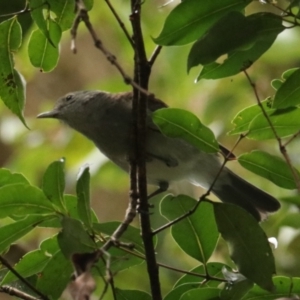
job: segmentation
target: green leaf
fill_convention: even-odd
[[[185,293],[191,290],[199,288],[199,281],[202,279],[197,277],[196,277],[198,280],[198,282],[194,282],[190,283],[190,282],[179,285],[173,288],[164,298],[164,300],[174,300],[181,299],[181,296]]]
[[[242,300],[263,299],[272,299],[291,298],[295,296],[300,294],[300,278],[294,278],[281,276],[277,276],[273,278],[273,282],[275,287],[273,292],[271,293],[263,289],[256,285],[254,286],[252,290],[250,290],[248,294],[242,298]]]
[[[276,132],[279,137],[287,137],[292,135],[296,133],[300,130],[300,109],[294,108],[288,108],[281,110],[269,110],[268,115],[269,119],[272,124],[272,127],[270,125],[266,118],[262,113],[256,116],[250,124],[249,127],[249,132],[247,138],[258,140],[274,139],[275,137],[272,128],[275,129]]]
[[[71,262],[65,258],[62,252],[58,251],[52,255],[48,262],[41,273],[39,275],[37,280],[36,287],[40,292],[47,296],[51,299],[58,299],[59,297],[66,287],[70,280],[73,269]]]
[[[201,262],[206,263],[212,254],[216,246],[219,236],[213,214],[213,208],[208,202],[202,202],[193,214],[185,218],[171,227],[171,232],[174,239],[182,249],[184,251],[189,255]],[[176,197],[168,195],[160,202],[160,210],[162,215],[170,221],[175,219],[183,215],[191,210],[197,202],[193,199],[185,195],[180,195]]]
[[[220,299],[225,300],[240,300],[253,286],[253,282],[249,280],[246,279],[244,280],[239,281],[235,282],[228,282],[225,287],[222,291],[220,295]]]
[[[11,184],[0,188],[0,218],[6,217],[12,215],[25,216],[29,214],[51,214],[55,211],[52,205],[45,196],[43,192],[39,189],[35,187],[25,184]]]
[[[188,71],[193,67],[201,64],[203,65],[212,63],[222,55],[230,52],[242,47],[246,47],[244,50],[252,47],[256,39],[260,24],[251,19],[246,17],[241,13],[236,11],[231,11],[220,19],[209,29],[207,33],[192,46],[188,58]]]
[[[143,291],[135,290],[122,290],[117,288],[115,289],[116,295],[116,300],[136,300],[134,299],[143,300],[151,300],[152,298],[149,294]]]
[[[198,0],[190,0],[188,1],[184,1],[174,8],[166,19],[163,29],[159,36],[154,39],[155,43],[162,45],[181,45],[189,43],[199,38],[219,19],[230,11],[240,11],[249,4],[252,0],[218,0],[202,2],[200,6]]]
[[[180,109],[163,108],[155,111],[152,115],[153,122],[158,126],[161,132],[165,135],[169,137],[175,138],[179,138],[183,139],[200,150],[209,153],[215,153],[219,151],[219,147],[218,143],[215,138],[213,133],[208,127],[204,126],[196,116],[190,112]]]
[[[280,227],[287,226],[297,229],[299,229],[300,227],[300,222],[299,213],[287,213],[280,221]]]
[[[78,214],[83,223],[89,228],[93,227],[92,226],[91,216],[90,197],[90,193],[89,189],[90,179],[89,167],[85,166],[87,167],[82,168],[78,177],[76,188],[76,192],[78,200],[77,209],[78,207]]]
[[[197,267],[189,271],[192,272],[190,273],[206,276],[206,271],[211,276],[216,277],[221,279],[225,279],[224,278],[222,270],[225,266],[225,268],[230,270],[229,266],[226,265],[222,263],[216,262],[211,262],[206,264],[204,269],[204,265],[197,266]],[[175,283],[174,287],[177,287],[187,283],[194,283],[198,284],[202,277],[198,277],[194,275],[189,274],[185,274],[187,275],[184,275]],[[218,287],[220,283],[220,281],[215,280],[211,278],[207,283],[206,286],[213,287]]]
[[[250,124],[254,118],[258,115],[262,113],[262,111],[261,107],[256,104],[251,106],[247,107],[239,112],[238,113],[234,118],[231,123],[236,127],[227,134],[233,135],[247,132]],[[267,100],[261,102],[262,105],[265,110],[268,111],[270,110],[270,102]]]
[[[273,287],[272,276],[275,272],[275,264],[273,254],[267,238],[264,232],[255,219],[247,212],[243,209],[235,205],[220,203],[213,203],[216,221],[218,229],[222,236],[229,245],[229,249],[231,257],[238,267],[239,272],[247,278],[251,280],[263,288],[270,291]]]
[[[82,223],[75,219],[64,217],[62,220],[62,231],[58,235],[58,243],[62,252],[65,256],[65,257],[69,258],[75,253],[91,253],[97,249],[96,245],[92,238],[87,232],[84,228]]]
[[[252,45],[249,45],[249,48],[243,49],[243,48],[228,52],[228,57],[221,63],[214,62],[209,64],[206,64],[201,71],[197,79],[198,80],[203,79],[215,79],[222,78],[235,75],[251,66],[260,56],[268,50],[276,39],[278,34],[286,28],[282,24],[282,19],[274,14],[268,13],[258,13],[247,16],[247,20],[258,24],[259,29]]]
[[[256,150],[249,153],[242,154],[238,157],[238,161],[242,166],[248,170],[269,180],[275,184],[283,188],[290,189],[296,189],[297,187],[293,176],[292,171],[288,164],[282,159],[278,157],[265,152]],[[300,173],[295,169],[294,170],[300,178]]]
[[[53,0],[48,0],[48,2],[50,6],[51,11],[53,11],[56,15],[55,21],[58,23],[62,31],[69,30],[72,26],[73,22],[75,18],[75,5],[76,5],[74,0],[59,0],[61,1]]]
[[[278,90],[281,86],[283,83],[283,81],[279,79],[275,79],[271,81],[271,86],[276,90]]]
[[[137,228],[129,225],[127,229],[123,234],[120,239],[121,242],[133,244],[135,250],[141,253],[145,253],[142,239],[140,233],[140,229]],[[120,225],[122,223],[118,222],[108,222],[104,223],[94,223],[93,225],[93,229],[97,234],[108,235],[106,236],[111,236],[114,232]]]
[[[0,187],[11,184],[17,184],[15,183],[26,184],[30,185],[29,184],[28,180],[21,174],[17,173],[12,173],[10,170],[6,169],[0,169]]]
[[[53,37],[53,32],[51,32],[50,27],[51,22],[54,22],[51,18],[49,2],[47,2],[43,0],[30,0],[29,3],[30,10],[32,19],[36,24],[39,30],[53,47],[57,46],[56,39],[54,35]],[[56,1],[59,2],[61,1]]]
[[[220,299],[219,296],[221,290],[217,288],[200,288],[196,289],[193,289],[183,294],[183,296],[179,299],[182,300],[193,300],[197,299],[206,300],[216,300]]]
[[[14,17],[5,21],[0,24],[0,93],[0,97],[4,103],[13,113],[17,115],[24,125],[27,127],[23,114],[23,111],[25,103],[25,81],[21,75],[14,68],[13,52],[17,52],[21,45],[22,39],[22,34],[21,27],[17,20],[18,19]]]
[[[46,219],[55,217],[57,216],[40,216],[32,215],[34,216],[29,216],[26,218],[7,225],[1,227],[0,230],[0,252],[2,252],[7,248],[14,242],[22,237],[32,230],[40,223]]]
[[[28,48],[28,52],[31,64],[45,72],[49,72],[55,68],[57,64],[59,56],[59,49],[58,45],[61,37],[61,30],[58,24],[54,20],[49,20],[49,31],[52,43],[50,43],[41,30],[37,29],[38,30],[33,31],[29,41]]]
[[[42,188],[44,193],[49,200],[62,212],[66,211],[63,195],[65,184],[64,166],[65,162],[64,159],[60,159],[62,160],[56,161],[54,162],[49,165],[43,177],[43,181]]]
[[[14,267],[15,270],[25,278],[27,278],[33,275],[40,273],[44,268],[47,264],[50,259],[51,259],[51,255],[58,251],[58,247],[57,240],[56,236],[55,236],[43,241],[40,246],[40,249],[29,252],[24,255],[21,259]],[[7,284],[13,281],[17,280],[17,278],[10,270],[2,280],[1,285]]]
[[[299,86],[300,78],[300,69],[296,70],[298,71],[293,70],[292,74],[288,73],[288,77],[286,80],[279,88],[275,95],[273,103],[273,108],[281,109],[290,107],[295,106],[300,104],[300,84]]]
[[[85,7],[88,11],[92,9],[94,4],[94,0],[83,0],[83,2],[85,6]]]

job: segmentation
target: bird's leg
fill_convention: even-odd
[[[148,196],[148,200],[153,197],[159,194],[164,192],[168,189],[169,185],[169,183],[164,181],[160,182],[159,183],[159,188],[153,192],[149,195]]]
[[[153,192],[149,195],[148,194],[147,200],[148,200],[153,197],[159,194],[164,192],[168,189],[169,183],[167,182],[159,182],[159,188]],[[137,209],[138,213],[145,213],[145,212],[140,210],[138,205]],[[149,207],[153,208],[153,204],[149,204],[148,202]]]

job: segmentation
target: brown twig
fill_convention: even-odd
[[[258,94],[255,83],[254,83],[246,70],[243,70],[244,73],[249,83],[252,88],[256,98],[257,103],[260,108],[270,127],[278,143],[279,149],[279,150],[285,159],[291,171],[295,181],[297,188],[297,189],[300,194],[300,179],[297,172],[296,171],[292,165],[291,161],[286,149],[285,145],[283,144],[281,139],[277,133],[265,109],[261,103],[261,101]]]
[[[133,48],[135,47],[134,42],[124,24],[114,8],[109,0],[105,0],[105,1],[113,14],[117,21],[124,33],[132,47]]]
[[[149,65],[152,67],[157,58],[160,53],[162,49],[162,45],[161,47],[160,45],[156,47],[153,52],[149,60]]]
[[[77,15],[72,26],[71,31],[72,40],[71,44],[71,48],[73,52],[77,52],[76,45],[76,39],[78,27],[82,20],[89,31],[94,42],[96,48],[100,50],[106,57],[108,61],[118,69],[123,78],[125,83],[131,85],[142,93],[148,96],[154,96],[145,89],[143,88],[132,79],[123,69],[117,60],[117,58],[104,46],[102,42],[98,37],[91,23],[90,22],[88,13],[82,1],[80,0],[76,0],[77,8]]]
[[[159,272],[159,268],[157,264],[155,250],[152,233],[149,209],[147,190],[146,161],[146,140],[147,126],[146,122],[147,118],[147,108],[148,96],[142,93],[138,90],[134,88],[133,91],[133,106],[132,110],[133,116],[133,132],[136,133],[133,138],[135,147],[134,156],[136,164],[131,167],[137,166],[137,173],[139,200],[140,220],[141,233],[145,251],[146,261],[152,299],[161,300],[162,296],[160,285]],[[134,79],[142,88],[147,89],[151,70],[151,67],[147,59],[142,31],[141,28],[141,0],[131,0],[131,14],[130,19],[132,26],[134,43],[135,47],[134,49],[135,53],[134,58],[135,63],[134,72]]]
[[[20,299],[27,300],[39,300],[39,298],[34,297],[19,290],[9,286],[3,285],[5,286],[0,287],[0,292],[2,292],[8,294],[12,296],[17,297]]]
[[[48,297],[43,294],[38,290],[29,282],[13,268],[1,255],[0,258],[0,262],[10,271],[23,283],[30,289],[44,300],[48,300]]]

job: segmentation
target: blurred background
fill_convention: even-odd
[[[70,52],[70,32],[65,32],[61,43],[60,58],[57,68],[50,73],[43,73],[31,66],[27,54],[27,43],[31,30],[30,14],[23,14],[18,19],[22,23],[24,40],[21,50],[15,57],[16,68],[22,73],[27,82],[27,101],[25,111],[25,118],[30,128],[28,131],[21,123],[4,105],[0,105],[0,166],[22,174],[29,179],[32,184],[40,186],[43,174],[49,164],[62,157],[66,157],[66,193],[75,194],[76,177],[81,166],[88,164],[92,172],[91,186],[92,204],[100,222],[116,220],[121,221],[127,206],[129,179],[125,173],[106,160],[90,141],[57,121],[36,119],[37,114],[51,109],[58,98],[68,92],[87,89],[99,89],[114,92],[131,90],[118,72],[94,46],[92,39],[82,24],[77,39],[77,55]],[[247,106],[256,104],[256,99],[250,86],[243,74],[219,80],[205,80],[195,83],[200,68],[195,68],[187,75],[186,59],[191,46],[163,48],[153,68],[149,88],[156,96],[166,102],[169,106],[187,109],[197,115],[204,124],[210,127],[223,145],[231,150],[238,137],[225,134],[232,128],[231,120],[239,111]],[[280,34],[276,42],[269,51],[250,68],[249,73],[257,85],[257,89],[262,100],[274,94],[270,81],[280,77],[285,70],[300,66],[299,29],[292,29]],[[296,207],[283,203],[283,208],[262,224],[268,236],[277,236],[279,245],[275,252],[278,275],[300,276],[300,238],[299,229],[284,223],[286,219],[298,211]],[[115,55],[127,74],[132,75],[133,52],[122,31],[104,1],[95,1],[94,7],[90,14],[91,20],[98,35],[105,46]],[[151,37],[157,37],[169,12],[178,3],[174,1],[167,6],[163,0],[153,0],[144,2],[143,13],[143,26],[145,42],[148,56],[156,49]],[[195,266],[195,261],[184,255],[166,231],[160,234],[157,249],[158,261],[186,270]],[[287,196],[293,196],[295,192],[282,189],[265,180],[243,169],[236,162],[231,162],[227,165],[246,179],[280,199]],[[39,229],[28,235],[10,253],[11,262],[16,262],[23,251],[37,248],[41,241],[56,232],[46,229]],[[121,273],[116,278],[116,285],[125,289],[130,281],[130,288],[147,289],[148,283],[139,274],[139,270],[144,272],[145,266],[141,265]],[[235,155],[256,149],[264,150],[280,155],[277,143],[273,141],[258,142],[244,139],[235,151]],[[129,13],[129,1],[120,1],[112,4],[130,32]],[[197,198],[204,192],[184,182],[171,187],[172,193],[185,193]],[[16,0],[8,2],[0,0],[0,14],[18,11],[24,7],[24,1]],[[161,269],[164,294],[172,286],[180,274]],[[225,243],[220,242],[212,261],[224,261],[230,264]],[[154,205],[152,218],[154,228],[164,224],[165,220],[159,216],[159,198],[151,200]],[[299,139],[289,145],[288,151],[295,167],[299,166]],[[267,9],[267,6],[256,2],[247,8],[248,13]],[[287,2],[278,0],[278,5],[286,6]]]

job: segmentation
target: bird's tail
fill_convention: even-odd
[[[246,181],[229,170],[230,169],[225,168],[221,174],[215,185],[212,190],[214,194],[224,202],[229,203],[235,204],[243,208],[249,212],[258,220],[264,219],[268,212],[273,212],[277,211],[280,207],[280,203],[273,197],[267,193],[251,184]]]

